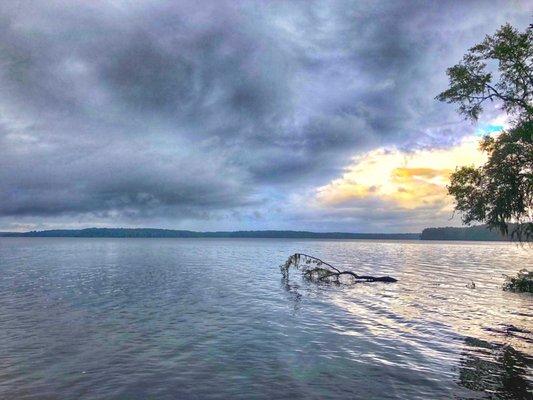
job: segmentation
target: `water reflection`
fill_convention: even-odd
[[[405,399],[414,400],[493,397],[526,399],[531,386],[530,360],[524,355],[532,355],[533,298],[501,291],[502,274],[512,274],[516,265],[531,264],[531,255],[511,244],[465,244],[402,242],[259,240],[197,240],[19,239],[1,238],[0,249],[0,399],[64,398],[69,399],[173,399],[177,398],[288,399]],[[285,281],[277,267],[287,256],[298,251],[316,255],[338,267],[367,275],[390,275],[399,279],[396,284],[319,285],[306,281],[297,270]],[[470,280],[476,282],[476,289],[465,288]]]
[[[464,341],[465,348],[461,355],[458,381],[459,385],[474,391],[486,393],[490,398],[501,399],[518,399],[531,400],[533,396],[531,383],[527,380],[528,372],[533,366],[532,359],[526,355],[516,350],[512,346],[492,343],[477,338],[467,337]]]
[[[288,300],[293,304],[294,311],[299,311],[301,304],[302,295],[299,291],[299,285],[290,283],[288,274],[283,274],[281,280],[281,287],[286,291],[288,295]]]
[[[398,370],[406,366],[410,368],[409,375],[402,376],[403,384],[396,384],[393,398],[412,398],[423,395],[410,393],[416,371],[420,380],[427,379],[427,385],[433,385],[433,395],[464,399],[482,398],[501,399],[533,399],[532,374],[533,358],[529,356],[533,339],[533,332],[528,329],[531,318],[531,298],[502,292],[500,285],[494,284],[490,274],[477,276],[479,291],[467,286],[470,270],[451,269],[447,261],[437,270],[433,263],[421,261],[402,267],[399,284],[389,285],[374,283],[351,285],[312,284],[295,271],[290,278],[283,276],[281,283],[296,311],[310,312],[321,303],[333,304],[348,315],[342,324],[334,325],[343,336],[372,338],[359,351],[356,358],[370,362],[382,362],[386,360]],[[452,380],[462,388],[440,387],[438,381]],[[450,366],[453,360],[459,363],[459,368]],[[332,313],[330,321],[339,316]],[[309,303],[312,298],[316,303]]]

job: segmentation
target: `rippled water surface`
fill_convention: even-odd
[[[120,239],[0,238],[0,399],[192,399],[229,398],[254,399],[333,399],[350,398],[373,399],[470,399],[479,398],[532,399],[533,295],[502,292],[503,274],[513,274],[520,268],[533,267],[533,249],[506,243],[466,243],[233,239]],[[308,284],[294,271],[287,282],[283,280],[278,266],[294,251],[315,255],[340,267],[366,274],[395,276],[398,284],[369,283],[346,286]]]

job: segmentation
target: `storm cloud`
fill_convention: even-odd
[[[23,225],[45,227],[60,224],[186,227],[191,229],[288,228],[300,229],[387,230],[384,224],[372,225],[386,215],[389,221],[405,219],[405,211],[382,210],[380,217],[366,213],[346,215],[330,210],[327,225],[318,222],[319,215],[302,214],[287,206],[295,196],[312,192],[342,174],[354,156],[385,145],[406,149],[448,147],[475,129],[457,116],[452,107],[436,102],[433,97],[446,86],[445,68],[457,62],[466,49],[508,21],[520,28],[527,26],[533,9],[526,1],[405,2],[343,1],[110,1],[22,1],[0,3],[0,230]],[[420,212],[410,225],[401,228],[418,228],[431,212]],[[494,118],[499,112],[489,110],[487,118]]]

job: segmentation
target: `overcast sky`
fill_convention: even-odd
[[[458,61],[464,52],[507,21],[522,30],[533,20],[532,1],[276,1],[14,0],[0,2],[0,231],[98,226],[151,227],[203,230],[273,229],[302,229],[318,231],[380,232],[420,231],[424,227],[457,224],[445,188],[447,177],[457,164],[478,164],[484,160],[476,149],[477,136],[505,127],[505,118],[494,105],[476,125],[463,121],[453,107],[433,100],[447,85],[445,69]]]

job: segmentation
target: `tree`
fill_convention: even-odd
[[[499,29],[493,36],[486,36],[484,41],[469,50],[460,63],[448,69],[449,88],[437,96],[438,100],[459,105],[458,112],[467,118],[476,121],[487,102],[498,101],[505,112],[511,117],[512,127],[495,137],[487,136],[481,141],[480,149],[488,154],[488,161],[480,168],[466,167],[459,168],[452,174],[448,191],[455,199],[455,209],[461,212],[463,223],[482,222],[506,235],[510,234],[520,240],[533,238],[533,24],[522,33],[507,23]],[[496,78],[486,67],[496,65],[498,73]],[[510,223],[513,228],[509,233]]]
[[[493,36],[487,36],[483,42],[471,48],[463,58],[462,62],[448,69],[447,72],[450,82],[449,88],[437,96],[438,100],[450,103],[458,103],[460,113],[476,121],[483,110],[483,104],[489,101],[500,100],[503,104],[503,110],[522,119],[531,119],[533,112],[533,24],[522,34],[510,25],[506,24],[499,29]],[[493,83],[493,74],[487,71],[487,65],[490,61],[498,63],[499,78],[497,82]]]

